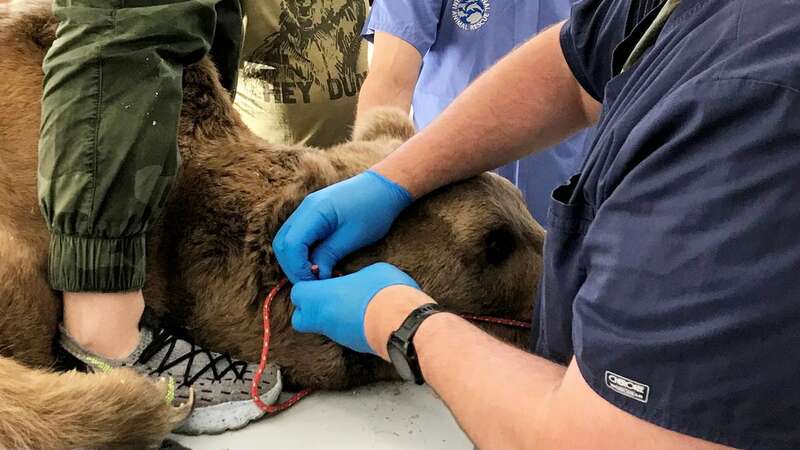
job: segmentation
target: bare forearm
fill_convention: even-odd
[[[480,449],[518,449],[529,448],[530,443],[536,440],[536,424],[547,399],[554,394],[564,376],[565,368],[538,357],[533,356],[500,342],[457,316],[446,314],[441,314],[430,318],[421,326],[415,338],[415,343],[423,373],[429,385],[440,395],[460,424]]]
[[[374,51],[369,73],[362,87],[358,104],[358,118],[362,117],[367,111],[376,107],[393,106],[410,113],[413,94],[417,83],[422,62],[422,56],[414,46],[402,39],[389,33],[378,31],[374,37]]]
[[[377,171],[398,182],[417,197],[448,183],[494,168],[525,155],[551,146],[592,123],[594,114],[587,111],[587,103],[582,91],[566,63],[559,42],[560,24],[547,30],[512,53],[476,81],[427,128],[375,167]]]
[[[526,449],[529,443],[537,439],[536,427],[542,410],[556,391],[565,374],[566,368],[526,353],[502,343],[457,316],[450,314],[437,314],[426,320],[419,329],[414,340],[422,371],[427,383],[440,395],[464,430],[481,449]],[[369,307],[367,314],[367,335],[371,345],[386,359],[386,343],[391,332],[398,328],[412,310],[432,300],[425,294],[406,287],[389,287],[377,297]]]
[[[359,95],[357,117],[362,117],[365,112],[376,107],[389,106],[397,107],[410,114],[411,105],[413,94],[413,85],[407,86],[384,79],[384,75],[373,72],[368,75],[363,85]]]

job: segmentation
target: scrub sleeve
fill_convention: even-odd
[[[361,35],[370,42],[374,42],[374,33],[379,32],[390,34],[403,40],[415,47],[423,58],[437,40],[439,22],[445,2],[441,0],[378,0],[373,5]]]

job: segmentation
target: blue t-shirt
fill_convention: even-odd
[[[567,18],[571,0],[375,0],[363,33],[364,37],[371,40],[375,32],[384,32],[400,38],[414,46],[424,58],[413,98],[414,120],[418,130],[424,128],[435,118],[476,78],[514,48],[548,26]],[[502,167],[497,171],[512,181],[520,188],[534,217],[544,225],[552,190],[576,172],[583,160],[585,134],[581,133],[556,147]],[[522,86],[507,86],[508,95],[525,95],[526,89]]]
[[[664,428],[738,448],[800,449],[800,142],[800,1],[682,0],[653,44],[634,65],[621,73],[621,65],[662,6],[657,1],[585,0],[577,3],[560,39],[567,63],[585,89],[603,104],[603,111],[580,175],[555,192],[545,250],[545,273],[536,315],[538,322],[534,347],[537,354],[566,363],[574,354],[583,377],[596,393],[621,409]]]

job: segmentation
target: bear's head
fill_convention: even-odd
[[[487,173],[436,191],[417,202],[401,215],[386,239],[353,255],[340,264],[342,271],[349,273],[378,261],[386,261],[395,265],[413,276],[427,293],[452,312],[475,314],[530,321],[542,265],[543,229],[533,220],[526,208],[519,191],[508,181],[497,175]],[[491,331],[519,345],[527,342],[527,332],[523,330],[510,330],[492,326]]]

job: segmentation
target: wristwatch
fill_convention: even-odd
[[[419,327],[425,319],[435,314],[443,311],[440,305],[434,303],[430,303],[422,306],[412,311],[399,328],[391,334],[387,347],[388,354],[392,363],[400,376],[407,381],[412,381],[419,385],[424,384],[424,379],[422,375],[414,344],[413,339]]]

